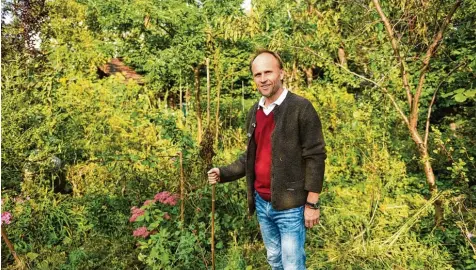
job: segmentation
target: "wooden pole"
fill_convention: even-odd
[[[195,95],[196,93],[195,100],[195,107],[197,122],[197,140],[198,144],[200,144],[202,139],[202,113],[200,97],[200,65],[198,65],[198,66],[194,68],[194,77]]]
[[[188,95],[190,95],[188,87],[188,83],[186,80],[185,97],[185,111],[184,109],[185,117],[185,121],[187,124],[187,119],[188,115],[190,100],[190,96]]]
[[[212,218],[211,229],[211,243],[212,261],[212,270],[215,270],[215,226],[215,200],[216,188],[216,184],[212,185],[212,215],[211,220]]]
[[[183,102],[182,91],[183,93],[182,88],[182,80],[181,73],[180,71],[179,84],[179,93],[180,91],[179,96],[180,110],[183,114]]]
[[[209,65],[209,59],[207,56],[206,61],[207,79],[207,125],[210,126],[210,82]]]
[[[6,233],[4,226],[1,226],[1,231],[2,237],[14,258],[17,264],[20,269],[24,269],[25,268],[22,261],[20,259],[16,253],[14,249],[13,245],[9,240]]]
[[[242,80],[242,90],[241,88],[242,92],[241,90],[242,94],[242,113],[244,113],[244,83]]]
[[[212,263],[212,270],[215,270],[215,221],[214,223],[215,219],[214,220],[215,214],[215,200],[216,186],[212,184],[212,207],[211,228],[211,241]],[[207,123],[209,128],[211,127],[210,122],[210,81],[209,62],[209,58],[206,58],[207,78]],[[208,133],[208,128],[207,131]]]
[[[180,191],[181,209],[181,215],[180,213],[181,219],[182,227],[183,229],[184,221],[184,180],[183,161],[183,153],[181,152],[179,152],[180,164]]]

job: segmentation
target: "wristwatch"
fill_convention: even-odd
[[[318,201],[315,203],[311,203],[307,201],[306,200],[306,204],[305,205],[311,209],[317,210],[320,209],[320,201]]]

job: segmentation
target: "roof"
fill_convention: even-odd
[[[123,75],[124,76],[126,80],[131,80],[130,79],[135,81],[139,84],[143,84],[143,76],[140,75],[134,71],[134,69],[128,66],[123,63],[121,58],[112,58],[109,62],[99,68],[102,73],[106,76],[114,75],[115,74],[119,73]]]

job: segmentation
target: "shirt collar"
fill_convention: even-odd
[[[282,101],[283,102],[287,95],[289,91],[288,92],[287,88],[284,88],[282,93],[281,94],[278,99],[268,106],[268,107],[270,106],[281,105]],[[260,107],[264,107],[265,102],[265,98],[266,97],[262,96],[259,101],[259,105]]]

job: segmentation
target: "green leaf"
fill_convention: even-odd
[[[476,96],[476,89],[471,90],[467,91],[464,93],[466,97],[473,98]]]
[[[36,259],[39,255],[38,253],[30,252],[25,255],[31,260],[32,260]]]
[[[378,23],[376,26],[378,31],[383,31],[383,27],[384,28],[382,23]]]
[[[467,97],[462,93],[459,93],[455,95],[454,98],[457,102],[462,102],[466,101]]]

